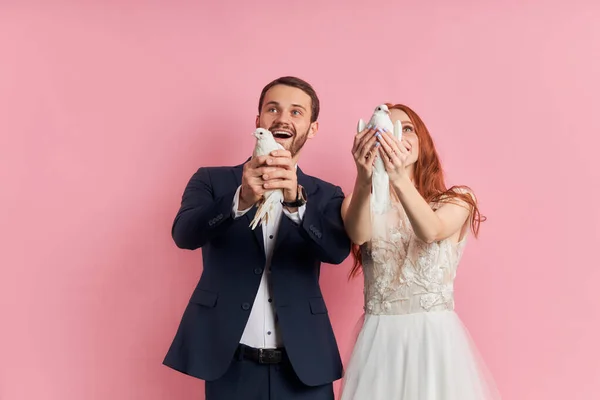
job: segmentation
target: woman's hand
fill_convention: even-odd
[[[408,177],[407,166],[411,148],[411,144],[405,140],[400,141],[389,132],[385,131],[381,134],[375,136],[381,145],[378,149],[391,183]]]
[[[375,160],[378,155],[377,148],[380,146],[375,135],[378,132],[376,128],[368,127],[355,136],[352,152],[357,169],[357,182],[370,185],[372,176],[373,167]]]

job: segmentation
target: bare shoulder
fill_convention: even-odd
[[[462,185],[464,186],[455,186],[451,188],[452,191],[459,194],[465,194],[469,196],[475,201],[477,201],[477,199],[474,192],[470,187],[466,186]]]
[[[471,188],[467,186],[462,185],[460,186],[454,186],[449,189],[446,195],[443,195],[439,200],[439,208],[452,205],[456,206],[460,206],[469,209],[473,208],[473,204],[467,200],[470,198],[474,204],[477,204],[477,199],[474,192]],[[453,193],[454,195],[450,194]]]

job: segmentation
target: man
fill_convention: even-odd
[[[340,264],[349,255],[351,243],[344,230],[340,210],[344,195],[339,187],[305,174],[296,165],[305,142],[318,132],[319,99],[310,84],[294,77],[282,77],[268,84],[261,93],[256,126],[269,129],[284,148],[266,156],[253,158],[236,167],[201,167],[191,179],[184,192],[181,207],[174,221],[172,235],[178,247],[191,250],[202,247],[204,269],[200,280],[190,299],[173,342],[163,363],[186,374],[206,380],[206,400],[256,400],[333,399],[333,382],[342,376],[342,365],[337,345],[319,285],[320,263]],[[284,200],[276,217],[251,230],[249,226],[256,212],[255,205],[265,190],[284,189]]]

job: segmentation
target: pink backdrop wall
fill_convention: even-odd
[[[475,339],[506,400],[596,399],[600,376],[600,317],[598,313],[600,164],[598,160],[600,126],[598,122],[600,7],[591,1],[501,2],[388,2],[368,7],[367,2],[212,2],[152,1],[44,3],[2,1],[0,8],[0,400],[123,400],[202,399],[202,383],[160,365],[201,269],[200,253],[177,250],[169,235],[185,182],[200,165],[237,164],[249,155],[257,99],[262,86],[279,75],[296,74],[313,83],[323,99],[320,135],[309,143],[300,163],[305,171],[342,185],[347,193],[352,188],[354,168],[349,151],[357,119],[368,117],[374,105],[386,100],[411,104],[429,125],[443,159],[450,183],[467,183],[475,189],[488,220],[482,227],[482,238],[469,244],[457,281],[457,309]],[[322,283],[342,353],[348,353],[351,332],[362,309],[362,281],[346,282],[350,258],[341,266],[324,266]]]

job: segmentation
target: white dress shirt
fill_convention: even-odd
[[[276,207],[274,219],[268,219],[267,223],[262,222],[262,228],[264,243],[264,249],[266,257],[266,264],[264,268],[259,287],[243,334],[240,343],[256,348],[277,348],[283,345],[280,333],[277,325],[270,281],[271,261],[281,219],[283,213],[295,223],[300,224],[302,220],[306,207],[305,205],[299,207],[297,212],[291,213],[280,204]],[[253,207],[244,210],[238,211],[238,205],[241,186],[239,186],[234,197],[232,212],[234,219],[240,218]]]

